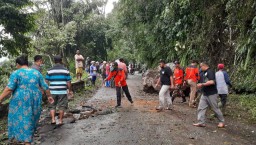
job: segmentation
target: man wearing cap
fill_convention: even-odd
[[[123,90],[127,98],[130,102],[132,105],[133,103],[133,101],[129,91],[127,83],[126,83],[124,70],[120,68],[118,68],[118,63],[116,62],[115,61],[108,77],[104,80],[106,81],[111,80],[109,79],[114,78],[115,83],[116,87],[117,103],[116,108],[120,108],[121,106],[121,89]]]
[[[161,89],[159,93],[159,106],[155,108],[157,109],[155,110],[160,110],[160,111],[164,109],[169,110],[171,110],[172,104],[172,98],[170,96],[170,88],[174,88],[173,75],[172,70],[167,66],[166,65],[164,60],[160,60],[160,62],[159,64],[161,69],[160,72],[160,77],[157,82],[156,87],[160,85],[161,82]],[[167,107],[164,105],[167,104]]]
[[[182,90],[182,86],[184,81],[184,70],[180,67],[180,63],[179,61],[175,61],[174,64],[175,64],[174,75],[174,80],[175,90],[173,91],[172,98],[172,102],[173,102],[176,96],[179,95],[181,95],[178,97],[182,97],[182,101],[181,103],[187,102],[186,101],[186,99],[184,94]]]
[[[54,100],[54,103],[49,106],[51,116],[52,120],[52,124],[56,124],[55,116],[56,108],[58,108],[59,112],[59,123],[60,125],[63,124],[63,120],[64,112],[68,107],[68,102],[67,93],[72,94],[71,85],[71,78],[70,73],[62,64],[62,60],[61,56],[58,55],[54,57],[55,66],[54,66],[50,69],[47,72],[46,78],[45,78],[47,83],[49,84],[49,88],[51,93]],[[68,92],[67,90],[68,88]]]
[[[218,70],[220,71],[216,72],[215,77],[216,75],[216,81],[218,93],[221,99],[221,105],[218,106],[221,107],[222,107],[222,111],[224,115],[225,113],[225,109],[227,100],[228,90],[228,86],[232,87],[232,85],[230,81],[228,73],[224,70],[224,64],[218,64]]]
[[[80,54],[80,50],[77,50],[76,53],[75,58],[75,62],[76,72],[77,80],[80,80],[81,82],[81,78],[83,73],[84,64],[83,66],[84,57]]]

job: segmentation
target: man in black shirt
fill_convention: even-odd
[[[172,101],[172,100],[169,94],[170,94],[170,85],[172,89],[174,87],[173,78],[173,74],[171,68],[167,66],[166,65],[164,60],[160,60],[160,64],[159,64],[161,68],[160,73],[160,77],[156,85],[157,86],[161,83],[162,86],[160,91],[159,94],[159,106],[155,109],[158,110],[163,110],[164,108],[166,109],[169,110],[171,109]],[[167,102],[167,107],[165,108],[165,105]]]
[[[209,105],[218,117],[219,121],[218,127],[221,128],[225,127],[224,122],[224,118],[222,113],[218,107],[218,102],[217,104],[218,96],[218,92],[216,87],[215,78],[215,72],[209,68],[209,66],[206,62],[202,62],[200,65],[202,72],[201,74],[200,72],[200,83],[196,84],[199,89],[201,88],[203,94],[202,95],[199,103],[198,110],[198,123],[192,125],[199,127],[205,127],[205,114],[208,107]]]

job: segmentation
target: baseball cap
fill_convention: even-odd
[[[218,64],[218,69],[224,69],[224,64]]]

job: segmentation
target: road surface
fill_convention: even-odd
[[[226,128],[222,129],[217,129],[218,119],[208,119],[206,128],[201,128],[195,127],[191,125],[196,121],[196,109],[190,108],[189,109],[188,104],[179,104],[178,102],[180,98],[177,98],[177,102],[174,102],[174,109],[169,111],[157,112],[154,107],[158,105],[158,94],[147,94],[141,91],[142,90],[141,75],[130,76],[128,80],[129,88],[135,102],[132,107],[126,98],[122,98],[122,107],[113,113],[104,115],[98,115],[84,120],[80,120],[72,124],[66,124],[59,128],[51,132],[47,133],[47,137],[42,141],[41,145],[256,145],[256,133],[255,126],[251,125],[242,124],[231,118],[226,117]],[[115,89],[102,87],[97,92],[88,102],[101,107],[104,109],[115,106],[116,100]]]

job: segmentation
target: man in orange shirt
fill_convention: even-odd
[[[110,80],[113,76],[114,78],[115,83],[116,87],[117,101],[117,103],[116,108],[120,108],[121,106],[121,89],[123,90],[126,96],[131,103],[132,105],[133,103],[133,101],[131,95],[130,95],[128,87],[125,79],[126,77],[125,78],[125,73],[123,69],[119,68],[118,69],[118,64],[119,63],[115,62],[113,67],[113,71],[112,69],[109,75],[105,80],[106,81]]]
[[[197,83],[200,77],[199,76],[199,71],[197,65],[198,64],[197,61],[193,60],[192,62],[191,60],[191,65],[190,65],[186,68],[186,72],[185,79],[190,87],[190,95],[189,106],[194,108],[196,107],[195,104],[195,99],[197,88]]]
[[[172,102],[173,102],[175,98],[179,95],[179,97],[182,97],[182,101],[181,103],[187,102],[186,101],[186,99],[184,94],[182,90],[182,87],[184,79],[184,71],[180,66],[180,65],[179,61],[175,61],[174,64],[175,62],[174,77],[174,81],[175,89],[172,94]]]

